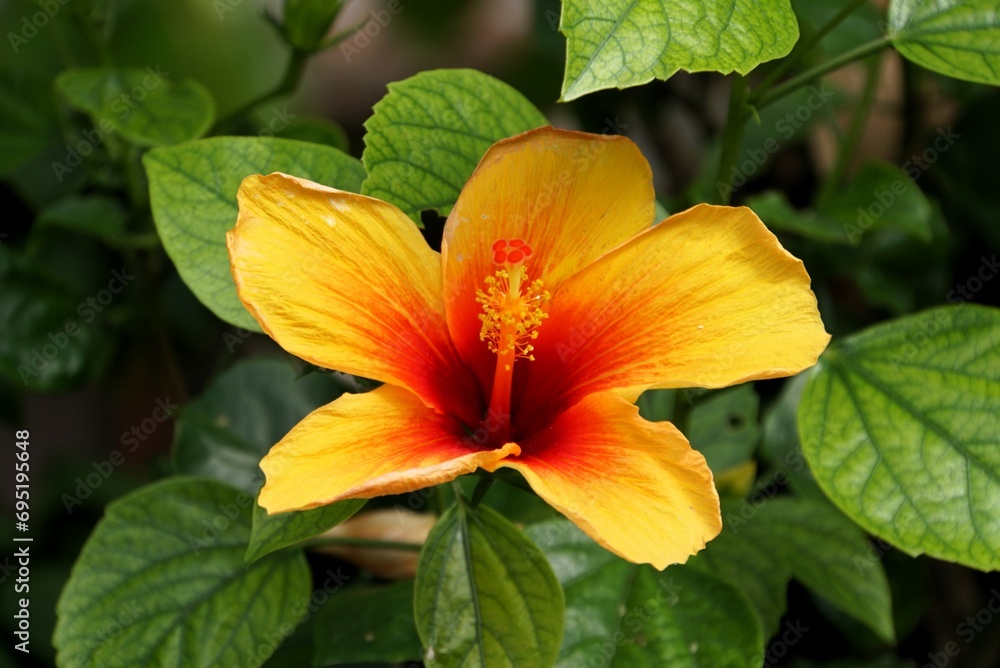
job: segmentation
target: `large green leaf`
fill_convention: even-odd
[[[529,539],[500,515],[487,507],[471,508],[460,501],[442,516],[428,537],[421,555],[414,591],[416,624],[424,647],[424,659],[428,666],[494,668],[553,665],[562,640],[564,603],[562,590],[551,568]]]
[[[313,410],[333,400],[343,392],[343,388],[326,374],[315,373],[300,377],[288,361],[269,358],[255,358],[238,363],[217,378],[199,398],[184,406],[177,421],[173,458],[176,472],[212,477],[255,495],[263,480],[258,464],[265,454],[303,418]]]
[[[566,597],[566,631],[557,666],[568,668],[587,665],[629,668],[667,666],[685,668],[759,668],[764,654],[763,639],[757,618],[745,597],[727,583],[689,566],[673,566],[662,572],[626,562],[600,547],[567,520],[559,519],[530,526],[527,531],[544,551],[564,588]],[[719,642],[720,629],[725,629],[725,642]]]
[[[316,536],[346,520],[357,512],[366,502],[362,499],[350,499],[310,510],[281,513],[276,515],[270,515],[258,504],[254,505],[251,539],[245,557],[248,565],[273,552]]]
[[[214,119],[215,105],[210,93],[200,84],[193,80],[171,81],[169,72],[162,72],[158,66],[143,68],[100,68],[67,70],[58,76],[55,83],[56,88],[69,104],[82,111],[87,112],[94,124],[94,136],[102,136],[116,132],[129,141],[141,146],[166,146],[196,139],[208,130]]]
[[[316,666],[323,666],[372,662],[401,663],[421,657],[421,644],[413,619],[414,585],[412,581],[404,581],[385,586],[352,586],[336,594],[317,613],[317,626],[323,630],[316,638]]]
[[[363,160],[368,175],[362,193],[395,204],[419,225],[421,211],[431,209],[446,216],[486,150],[496,141],[547,124],[545,117],[517,91],[503,82],[473,70],[437,70],[422,72],[401,82],[389,84],[389,93],[373,107],[373,115],[365,124],[366,130]]]
[[[965,304],[938,308],[877,326],[839,342],[824,353],[802,396],[798,417],[800,437],[806,457],[821,487],[842,510],[864,528],[913,555],[922,553],[989,571],[1000,565],[1000,443],[1000,310]]]
[[[568,101],[597,90],[642,85],[654,79],[665,80],[679,70],[747,73],[763,62],[788,55],[798,37],[798,25],[789,0],[733,0],[723,3],[709,3],[692,0],[564,0],[560,30],[567,38],[566,70],[562,87],[562,99]]]
[[[997,10],[996,0],[891,0],[889,8],[890,33],[895,47],[907,58],[921,66],[955,78],[1000,86],[1000,14]]]
[[[306,613],[311,584],[308,566],[301,552],[287,552],[268,558],[247,569],[242,558],[249,538],[252,497],[213,480],[175,477],[143,489],[111,504],[82,551],[58,604],[58,623],[54,638],[60,666],[151,666],[180,665],[205,668],[223,665],[259,666]]]
[[[177,267],[181,277],[197,297],[220,318],[232,324],[259,332],[260,327],[239,300],[231,273],[225,235],[235,224],[237,215],[236,193],[242,180],[248,175],[283,172],[351,192],[359,191],[365,170],[359,161],[333,148],[267,137],[218,137],[150,151],[142,158],[150,180],[150,202],[156,225],[165,249]]]

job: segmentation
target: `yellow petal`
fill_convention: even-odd
[[[308,415],[265,456],[260,464],[267,480],[259,496],[259,504],[270,513],[307,509],[350,498],[364,498],[408,492],[449,481],[479,467],[494,468],[500,459],[520,451],[517,445],[509,444],[498,450],[474,450],[456,419],[433,412],[408,390],[386,385],[366,394],[346,395]]]
[[[515,416],[525,428],[540,428],[548,417],[557,414],[588,394],[613,389],[632,399],[648,387],[722,387],[751,380],[789,376],[813,365],[829,341],[819,314],[809,278],[801,262],[789,254],[750,209],[700,205],[672,217],[588,266],[567,282],[551,299],[549,314],[535,342],[535,362],[526,365],[525,390]]]
[[[454,342],[464,360],[475,369],[485,386],[489,388],[496,359],[479,338],[481,306],[475,302],[476,291],[483,288],[485,278],[494,275],[492,244],[497,240],[523,239],[534,251],[524,264],[531,280],[542,279],[548,291],[598,257],[651,226],[655,216],[651,169],[637,146],[626,138],[542,128],[500,141],[489,150],[462,191],[445,225],[442,247],[448,321]]]
[[[387,203],[280,174],[245,178],[239,192],[239,218],[227,238],[234,277],[240,298],[268,334],[287,351],[314,364],[407,387],[431,406],[473,422],[481,412],[479,393],[472,375],[461,363],[451,343],[444,317],[440,256],[428,247],[414,224],[401,212]]]
[[[638,416],[637,407],[612,394],[591,395],[560,416],[545,429],[521,443],[522,456],[505,460],[499,465],[518,469],[539,495],[607,549],[632,562],[650,564],[660,569],[683,562],[722,530],[719,502],[710,471],[702,455],[691,448],[682,434],[670,422],[649,423]]]

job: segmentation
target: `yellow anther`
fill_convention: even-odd
[[[477,290],[476,301],[482,305],[484,311],[478,316],[482,323],[480,339],[486,342],[491,352],[503,357],[511,355],[532,360],[534,347],[530,342],[538,336],[537,328],[547,316],[543,309],[551,295],[543,289],[543,281],[536,280],[528,284],[522,295],[521,287],[528,280],[521,266],[511,268],[498,270],[494,276],[485,278],[486,290]]]

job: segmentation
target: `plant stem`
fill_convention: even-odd
[[[691,409],[693,405],[693,401],[690,397],[689,393],[684,389],[677,389],[674,398],[673,414],[671,417],[671,421],[681,432],[686,433],[689,425],[689,418]]]
[[[883,36],[844,53],[790,79],[780,85],[768,90],[757,89],[749,98],[749,104],[758,108],[762,108],[782,98],[801,87],[806,85],[825,74],[836,70],[852,62],[873,54],[881,50],[891,43],[891,37]]]
[[[816,199],[817,206],[828,200],[842,180],[854,156],[864,130],[875,95],[878,79],[878,59],[873,59],[869,67],[869,76],[858,105],[854,108],[854,113],[847,135],[842,144],[833,169],[821,187]]]
[[[476,508],[493,485],[496,479],[490,474],[483,474],[478,482],[476,487],[473,492],[472,498],[469,504],[471,508]]]
[[[384,541],[376,539],[371,539],[347,537],[327,537],[325,538],[315,538],[304,542],[304,546],[308,548],[313,547],[335,546],[354,547],[418,552],[422,550],[423,544],[419,543],[396,541]]]
[[[288,64],[281,80],[276,87],[270,91],[252,99],[216,123],[212,130],[211,134],[217,134],[229,127],[259,106],[276,99],[294,92],[298,86],[312,52],[304,51],[293,47]]]
[[[63,31],[61,22],[56,18],[50,21],[52,26],[51,30],[52,40],[66,67],[78,67],[78,61]]]
[[[722,147],[720,155],[716,182],[717,186],[717,196],[720,204],[729,204],[732,188],[726,186],[729,173],[737,159],[744,135],[746,124],[753,112],[747,103],[749,92],[749,88],[745,79],[742,75],[734,74],[732,80],[728,114],[726,124],[722,138]]]
[[[786,58],[779,63],[758,85],[756,89],[765,91],[771,88],[775,82],[783,76],[830,33],[858,8],[871,0],[852,0],[846,7],[817,31],[798,44],[796,49]]]
[[[434,514],[439,517],[445,513],[448,507],[447,500],[445,497],[445,486],[441,485],[435,487],[432,497],[432,501],[434,506]]]

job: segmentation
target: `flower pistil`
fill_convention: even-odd
[[[532,248],[521,239],[505,240],[500,239],[492,245],[494,264],[499,267],[493,276],[485,277],[486,290],[477,290],[476,301],[482,305],[480,339],[498,356],[489,408],[493,415],[510,416],[512,378],[515,360],[519,358],[534,361],[532,341],[538,337],[538,328],[547,315],[544,309],[550,298],[541,280],[529,280],[523,263],[533,254]],[[510,436],[509,419],[502,427],[500,436],[506,441]]]

